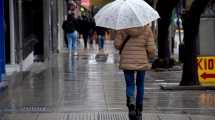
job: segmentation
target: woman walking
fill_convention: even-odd
[[[75,52],[76,47],[77,35],[77,31],[76,33],[77,27],[77,22],[74,16],[74,14],[71,14],[70,16],[69,14],[67,20],[63,22],[63,26],[62,26],[65,33],[68,41],[68,46],[70,54],[71,52]]]
[[[144,100],[144,83],[145,71],[150,69],[152,67],[149,63],[149,59],[153,57],[155,54],[155,48],[154,37],[151,28],[147,25],[143,27],[131,28],[117,31],[116,37],[114,43],[116,49],[120,50],[120,69],[124,70],[124,75],[126,83],[126,84],[127,106],[129,110],[129,120],[142,120],[143,98]],[[137,91],[135,96],[135,85],[136,87],[136,91]]]

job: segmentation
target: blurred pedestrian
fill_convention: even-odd
[[[82,16],[78,16],[76,20],[77,22],[77,32],[78,30],[79,34],[82,34],[82,28],[81,30],[82,25],[81,27],[82,19],[83,19]]]
[[[69,16],[68,14],[67,21],[66,19],[63,23],[63,27],[62,25],[64,31],[65,31],[68,42],[68,47],[71,54],[72,51],[75,52],[77,37],[77,31],[76,33],[77,27],[77,22],[74,16],[74,14],[70,14]]]
[[[95,19],[93,17],[89,17],[90,30],[89,31],[89,41],[90,39],[89,43],[92,44],[93,44],[93,41],[94,37],[93,39],[94,35],[94,34],[96,26]]]
[[[96,26],[96,31],[98,38],[97,36],[98,40],[99,49],[102,50],[104,47],[105,36],[106,28],[102,27]]]
[[[82,15],[82,18],[79,24],[80,29],[80,33],[83,35],[84,43],[84,48],[87,48],[88,41],[89,37],[89,33],[91,28],[89,19],[86,15]]]
[[[66,45],[66,48],[68,48],[68,41],[66,32],[64,30],[64,41]]]
[[[150,69],[152,67],[149,63],[149,58],[152,58],[155,54],[155,48],[154,37],[151,29],[148,25],[143,27],[131,28],[117,31],[116,37],[114,43],[115,47],[120,51],[120,69],[124,70],[124,75],[126,83],[126,84],[127,106],[129,110],[129,114],[128,115],[130,120],[142,120],[143,99],[144,97],[144,83],[145,71]],[[136,96],[135,93],[135,78],[136,80]]]

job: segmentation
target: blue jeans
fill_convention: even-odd
[[[68,45],[69,50],[75,50],[76,46],[77,36],[77,32],[73,31],[75,32],[69,33],[67,33]]]
[[[105,39],[104,35],[98,35],[98,37],[99,49],[103,49],[104,47],[104,39]]]
[[[135,92],[135,72],[137,72],[136,79],[136,86],[137,90],[136,99],[136,104],[143,104],[144,94],[144,83],[145,71],[140,71],[128,70],[124,70],[124,74],[126,82],[126,95],[129,97],[134,97],[135,95],[134,96]]]

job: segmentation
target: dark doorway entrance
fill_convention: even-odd
[[[37,39],[37,43],[35,44],[34,49],[35,61],[43,61],[44,57],[44,39],[43,35],[44,37],[43,30],[43,0],[34,0],[32,1],[33,5],[32,11],[33,13],[33,21],[34,19],[33,25],[34,31],[33,31]]]
[[[6,56],[6,64],[9,64],[10,62],[10,26],[9,11],[9,0],[4,0],[4,14],[5,28],[5,50],[6,54],[5,52]]]
[[[23,42],[23,54],[24,60],[33,50],[35,55],[37,60],[42,60],[43,53],[44,49],[43,44],[43,0],[23,0],[22,4],[23,8],[23,33],[24,37]]]

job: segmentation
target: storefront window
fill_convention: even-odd
[[[202,17],[215,17],[215,4],[211,5],[212,4],[208,5],[207,9],[205,11],[202,15]]]

